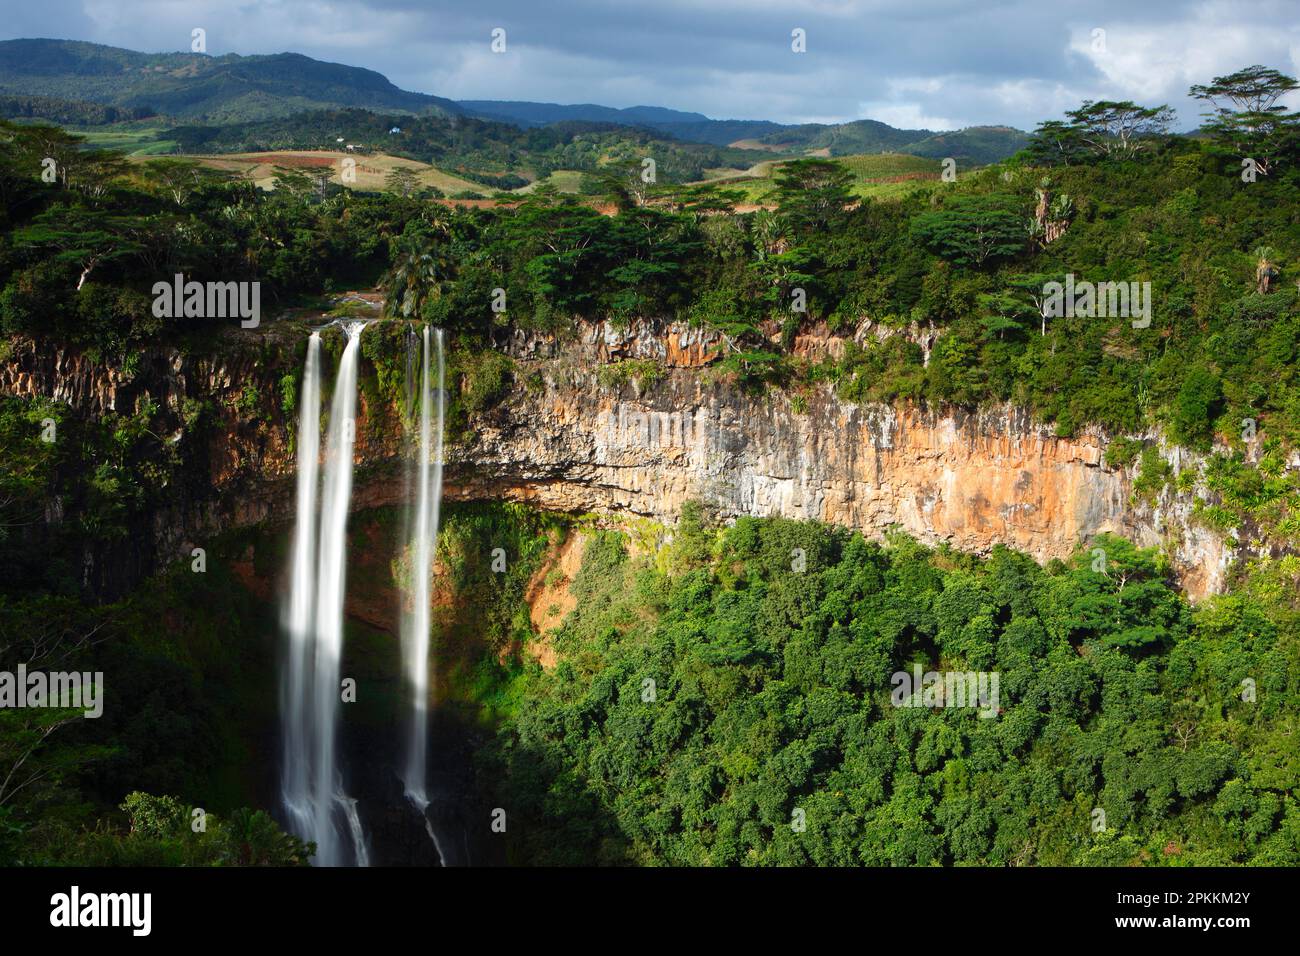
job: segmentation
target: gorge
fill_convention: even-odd
[[[342,94],[349,77],[388,90],[382,76],[292,54],[245,58],[214,30],[214,55],[148,55],[85,43],[11,41],[0,136],[0,672],[94,681],[93,708],[49,694],[0,710],[0,863],[21,873],[135,866],[156,874],[160,914],[186,923],[192,894],[164,868],[294,867],[270,894],[237,880],[242,903],[209,906],[239,925],[373,926],[365,894],[330,895],[325,881],[374,888],[381,912],[420,913],[432,880],[478,895],[471,867],[1245,867],[1300,866],[1300,150],[1299,81],[1270,61],[1169,75],[1153,102],[1097,100],[1061,86],[1032,134],[982,124],[920,140],[874,119],[757,133],[746,121],[633,125],[600,118],[425,112]],[[786,67],[823,69],[838,33],[790,27],[746,21],[745,70],[765,43]],[[522,22],[491,58],[503,83],[538,44]],[[1138,94],[1097,85],[1075,30],[1064,62],[1096,96]],[[696,18],[689,35],[716,74],[721,24]],[[154,99],[159,85],[220,107],[176,113]],[[1036,18],[1023,33],[1035,50],[1071,27]],[[232,73],[190,74],[211,59],[262,85],[218,90]],[[439,886],[433,906],[463,915]]]
[[[224,336],[209,350],[148,349],[131,375],[72,349],[47,351],[16,338],[0,375],[0,393],[67,403],[75,417],[150,413],[176,454],[163,503],[125,540],[88,545],[81,564],[85,586],[110,597],[203,547],[259,602],[284,605],[278,767],[245,768],[250,781],[277,779],[285,828],[317,845],[317,865],[455,865],[505,862],[482,823],[494,806],[480,790],[474,763],[487,748],[500,678],[483,675],[485,655],[556,667],[555,622],[582,601],[571,590],[603,528],[620,529],[641,555],[671,546],[687,508],[697,506],[723,525],[749,516],[826,522],[884,541],[900,531],[920,542],[986,555],[1006,546],[1043,562],[1066,559],[1099,536],[1114,534],[1163,551],[1186,594],[1197,600],[1222,590],[1233,561],[1253,553],[1197,520],[1198,484],[1168,482],[1153,494],[1140,488],[1136,467],[1107,462],[1112,437],[1093,427],[1066,437],[1011,405],[974,410],[849,401],[827,385],[793,391],[744,389],[714,368],[718,334],[675,323],[580,323],[566,336],[511,331],[477,354],[445,346],[442,331],[379,318],[380,302],[370,295],[338,299],[352,319],[313,312]],[[443,502],[508,502],[571,522],[529,558],[522,601],[537,637],[490,648],[478,632],[476,600],[496,600],[494,585],[476,599],[460,593],[433,553]],[[524,554],[491,538],[457,544],[451,562],[514,565]],[[843,350],[851,339],[815,327],[795,341],[795,353],[811,360]],[[1197,472],[1199,456],[1143,435],[1171,471]],[[361,686],[362,711],[339,706],[342,677]],[[863,322],[855,338],[904,333],[933,344],[919,329],[890,334]],[[278,398],[253,407],[249,393]]]

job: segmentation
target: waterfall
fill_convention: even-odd
[[[292,830],[305,838],[311,831],[308,776],[308,744],[310,733],[306,710],[308,669],[314,638],[312,627],[315,591],[315,554],[316,500],[319,471],[320,363],[320,341],[318,332],[310,335],[299,402],[297,500],[297,519],[291,551],[290,594],[285,623],[288,641],[281,695],[282,735],[282,762],[281,799]]]
[[[282,749],[281,797],[288,826],[299,837],[317,843],[316,865],[368,864],[367,842],[354,801],[345,791],[337,750],[346,565],[346,527],[351,493],[360,335],[366,323],[352,322],[344,325],[347,337],[334,388],[321,467],[321,344],[318,332],[309,338],[300,402],[298,438],[297,516],[291,547],[290,592],[284,619],[288,642],[281,689]],[[425,826],[439,854],[446,859],[425,809],[429,806],[427,775],[432,568],[439,527],[444,446],[445,364],[443,331],[425,328],[422,336],[419,381],[419,436],[414,468],[408,471],[408,499],[415,498],[414,516],[407,529],[410,563],[410,610],[403,615],[401,639],[403,675],[410,702],[402,775],[406,797],[425,817]]]
[[[342,842],[334,821],[336,809],[343,810],[351,834],[361,834],[354,804],[343,791],[341,777],[336,765],[337,720],[340,701],[340,667],[343,638],[343,611],[345,580],[346,524],[352,483],[359,342],[365,322],[353,322],[345,325],[348,340],[341,360],[332,402],[325,460],[325,472],[320,521],[319,563],[316,612],[315,681],[312,710],[315,729],[313,754],[314,832],[318,847],[316,859],[319,865],[339,865],[345,862]],[[364,840],[354,847],[357,864],[366,865]]]
[[[434,330],[432,334],[436,349],[436,388],[430,374],[430,328],[423,329],[419,443],[417,451],[418,471],[416,517],[412,527],[409,552],[411,559],[411,611],[403,616],[402,639],[403,668],[411,704],[403,777],[407,797],[423,813],[429,803],[426,786],[429,682],[430,612],[432,563],[438,537],[442,485],[445,369],[442,330]],[[426,817],[426,827],[441,855],[436,836]]]
[[[284,739],[283,798],[289,824],[301,838],[317,842],[316,865],[368,864],[368,852],[354,801],[344,791],[336,756],[345,583],[346,525],[352,481],[359,342],[365,322],[345,323],[347,339],[332,397],[318,529],[314,535],[318,467],[320,386],[318,334],[309,341],[300,417],[297,527],[294,534],[288,619],[289,649],[282,703]]]

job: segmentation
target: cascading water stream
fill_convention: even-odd
[[[444,405],[445,404],[443,330],[433,330],[432,336],[436,349],[436,388],[430,373],[431,330],[426,327],[423,334],[416,518],[413,524],[409,551],[412,563],[411,611],[403,617],[402,641],[404,673],[411,698],[410,721],[406,738],[406,755],[403,774],[406,796],[423,815],[429,803],[426,781],[427,773],[430,621],[432,563],[438,537],[442,483]],[[426,827],[440,855],[442,851],[431,824],[426,817]]]
[[[355,803],[344,792],[336,762],[337,724],[340,699],[340,668],[343,639],[343,611],[346,577],[346,524],[352,484],[359,343],[364,321],[345,324],[348,340],[341,360],[331,407],[321,511],[320,550],[316,619],[314,718],[316,732],[312,788],[316,798],[313,805],[318,865],[342,865],[344,848],[333,820],[336,806],[345,813],[358,865],[367,865],[365,844],[356,818]]]
[[[321,466],[321,344],[318,332],[309,338],[302,388],[298,438],[297,520],[292,543],[289,598],[285,617],[288,645],[282,684],[282,800],[289,827],[302,838],[317,843],[316,865],[369,864],[366,840],[353,799],[344,790],[337,749],[346,564],[346,527],[351,493],[360,335],[366,323],[346,323],[347,339],[334,388]],[[402,772],[406,797],[425,818],[425,827],[441,859],[447,860],[429,817],[428,770],[432,568],[439,530],[444,446],[445,364],[443,331],[424,328],[421,336],[419,384],[419,436],[414,469],[408,471],[408,499],[415,498],[414,516],[407,530],[411,568],[410,610],[402,616],[402,655],[404,679],[411,697]]]
[[[297,438],[297,521],[293,539],[290,578],[290,595],[285,624],[288,640],[281,700],[282,728],[282,761],[281,800],[293,831],[303,837],[311,832],[308,747],[311,734],[307,715],[308,669],[314,643],[313,624],[315,605],[316,545],[316,501],[319,476],[320,356],[320,338],[316,331],[309,338],[302,388],[299,400],[300,414]]]
[[[319,338],[314,332],[309,342],[299,433],[298,513],[292,562],[288,626],[290,643],[283,703],[284,742],[283,791],[285,810],[292,828],[301,838],[317,842],[316,865],[368,864],[368,851],[354,800],[345,793],[336,756],[346,570],[346,525],[352,482],[359,343],[364,321],[345,324],[347,341],[340,364],[331,406],[318,534],[313,535],[318,465],[320,389]]]

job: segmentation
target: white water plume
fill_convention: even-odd
[[[282,699],[283,747],[282,797],[290,826],[299,837],[317,843],[316,865],[368,865],[368,850],[354,800],[346,794],[337,760],[338,715],[341,698],[340,669],[343,641],[343,609],[346,580],[346,527],[352,484],[359,343],[364,321],[344,324],[347,340],[335,385],[325,449],[324,480],[317,530],[316,489],[318,479],[320,386],[319,335],[314,332],[309,342],[300,409],[297,521],[292,554],[290,596],[287,618],[289,645]]]
[[[412,525],[408,552],[411,562],[411,610],[403,617],[402,640],[403,671],[408,692],[411,696],[403,776],[406,795],[421,813],[428,807],[427,764],[432,565],[438,537],[442,486],[445,364],[442,331],[427,328],[423,329],[419,442],[417,450],[418,471],[415,520]],[[436,351],[436,384],[430,368],[430,351]],[[426,818],[426,827],[441,855],[436,835]]]

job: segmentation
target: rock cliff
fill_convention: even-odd
[[[698,499],[723,519],[747,515],[816,519],[851,527],[877,537],[897,527],[928,543],[946,541],[960,550],[984,552],[1001,543],[1045,560],[1069,555],[1078,544],[1106,531],[1167,549],[1191,597],[1219,590],[1234,553],[1221,537],[1193,523],[1191,494],[1167,489],[1152,504],[1133,501],[1131,471],[1104,464],[1106,437],[1094,429],[1066,439],[1015,407],[968,410],[856,404],[838,399],[827,386],[794,399],[779,390],[748,394],[708,366],[717,344],[702,330],[637,323],[626,329],[590,323],[568,340],[516,333],[498,344],[515,362],[514,384],[499,404],[470,419],[469,437],[449,445],[445,494],[448,499],[508,498],[545,508],[674,523],[684,502]],[[221,351],[201,356],[163,348],[142,355],[132,376],[70,351],[46,352],[29,340],[11,340],[9,358],[0,365],[0,394],[52,397],[83,415],[132,412],[145,398],[156,404],[169,433],[200,477],[152,518],[152,561],[174,560],[213,533],[258,522],[286,522],[292,517],[294,464],[287,417],[273,400],[281,376],[295,368],[300,330],[274,322],[266,332],[235,334]],[[358,427],[355,509],[396,503],[401,496],[400,435],[393,416],[363,390]],[[600,371],[624,359],[653,360],[653,383]],[[207,401],[217,419],[201,430],[185,426],[186,402]],[[843,345],[828,334],[802,337],[795,347],[826,355]],[[1190,456],[1175,448],[1164,452],[1175,468],[1186,467]],[[262,401],[239,401],[251,388]]]

